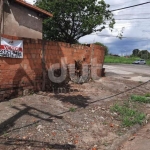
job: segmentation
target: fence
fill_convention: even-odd
[[[93,63],[93,67],[98,65],[96,64],[103,64],[104,60],[104,48],[98,45],[92,45],[88,46],[82,45],[71,45],[67,43],[57,42],[48,41],[44,41],[36,39],[32,39],[3,35],[3,37],[13,40],[23,40],[24,57],[22,59],[12,58],[0,57],[0,100],[8,99],[14,96],[19,95],[24,95],[27,91],[31,90],[38,91],[42,89],[42,84],[44,79],[43,76],[44,76],[43,72],[45,72],[45,84],[49,84],[48,80],[47,71],[53,64],[61,64],[61,58],[65,57],[67,61],[66,60],[67,65],[74,64],[75,64],[75,60],[84,60],[83,64],[91,65],[91,59],[95,57],[96,61],[94,65]],[[97,74],[100,78],[102,72],[102,68],[101,68],[97,70]]]

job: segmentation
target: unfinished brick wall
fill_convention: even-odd
[[[13,40],[23,40],[24,55],[24,59],[20,59],[8,58],[0,57],[0,100],[14,96],[19,94],[20,95],[25,94],[26,89],[31,90],[41,90],[42,84],[42,75],[43,77],[42,70],[42,40],[30,39],[3,35],[3,37]],[[67,43],[57,42],[46,41],[44,45],[45,61],[45,66],[47,71],[52,64],[60,63],[60,59],[65,56],[67,60],[67,64],[75,64],[74,60],[83,60],[84,58],[84,63],[90,64],[91,60],[91,55],[93,58],[97,58],[97,63],[95,63],[95,65],[98,63],[103,65],[104,57],[104,51],[103,47],[96,45],[90,45],[90,47],[81,45],[71,45]],[[98,75],[101,76],[101,67],[99,71],[98,70]]]

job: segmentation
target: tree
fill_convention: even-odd
[[[102,31],[106,26],[110,28],[110,30],[112,30],[115,23],[115,21],[113,17],[113,14],[108,10],[109,6],[109,5],[104,2],[104,0],[96,1],[98,0],[53,0],[49,1],[45,0],[44,0],[37,2],[37,6],[53,14],[53,18],[48,18],[44,20],[43,27],[45,38],[51,40],[55,41],[59,41],[71,43],[76,43],[79,38],[81,37],[97,31]]]
[[[138,56],[143,59],[148,59],[149,57],[149,52],[147,50],[143,50],[139,52]]]
[[[146,59],[150,59],[150,54],[148,50],[144,50],[134,49],[132,53],[132,56],[141,57],[139,58]]]
[[[132,53],[133,56],[138,56],[138,55],[140,51],[139,49],[134,49]]]
[[[149,60],[150,58],[150,53],[149,51],[148,58]]]

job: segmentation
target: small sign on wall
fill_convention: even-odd
[[[17,58],[23,58],[23,41],[21,40],[12,40],[4,38],[1,38],[0,51],[0,57],[4,57]]]

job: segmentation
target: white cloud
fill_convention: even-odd
[[[150,12],[149,10],[150,4],[145,4],[147,5],[143,5],[113,12],[115,19],[116,19],[116,23],[114,27],[114,31],[112,32],[109,31],[109,29],[106,29],[102,31],[99,35],[106,35],[109,37],[97,36],[88,36],[82,37],[79,41],[84,43],[85,41],[91,43],[93,40],[93,38],[95,42],[98,41],[103,43],[108,46],[111,52],[115,53],[119,53],[124,50],[131,52],[134,48],[145,49],[149,49],[150,51],[150,33],[149,35],[150,29],[149,30],[150,24],[150,19],[139,19],[129,20],[128,19],[137,18],[150,18]],[[117,0],[105,0],[106,3],[110,4],[110,10],[112,10],[120,8],[137,4],[147,2],[147,0],[135,0],[137,1],[129,0],[121,0],[123,1]],[[123,26],[124,27],[125,27],[123,35],[125,37],[129,37],[129,38],[121,40],[118,39],[110,36],[117,36],[119,30],[120,32]],[[128,20],[124,20],[117,20],[118,19],[126,19]]]

